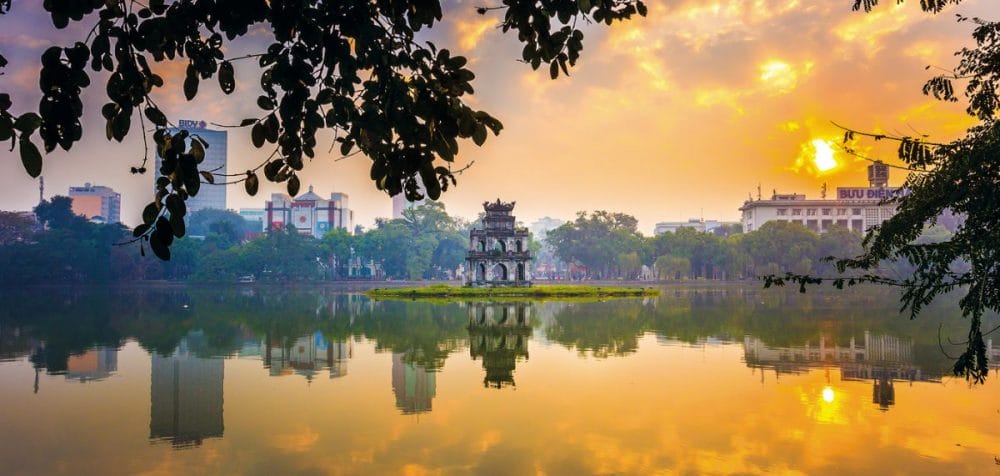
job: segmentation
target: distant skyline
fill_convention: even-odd
[[[648,17],[609,27],[588,26],[581,60],[569,76],[552,82],[544,68],[534,72],[521,62],[517,39],[499,33],[496,15],[477,16],[474,1],[445,1],[445,19],[424,37],[469,57],[477,94],[468,102],[497,116],[506,128],[480,148],[466,140],[456,165],[475,163],[441,199],[450,213],[474,219],[485,200],[517,200],[517,218],[527,224],[545,216],[571,220],[577,211],[608,210],[633,214],[644,234],[651,235],[656,222],[702,217],[736,222],[742,202],[760,186],[765,196],[773,190],[819,196],[821,186],[865,186],[867,161],[845,155],[837,146],[842,133],[831,121],[860,129],[902,134],[928,133],[937,141],[954,139],[974,122],[964,114],[965,102],[943,103],[920,94],[921,85],[940,68],[955,66],[953,52],[972,43],[970,23],[956,23],[954,14],[985,16],[995,4],[987,0],[968,0],[937,15],[920,12],[919,1],[885,2],[873,13],[851,12],[851,0],[832,0],[809,5],[797,0],[767,2],[767,9],[752,6],[763,2],[682,0],[650,3]],[[103,131],[104,76],[90,73],[93,84],[85,95],[84,139],[68,153],[58,150],[47,156],[43,170],[46,196],[65,195],[70,187],[88,182],[109,186],[122,194],[122,220],[133,225],[150,197],[151,169],[145,177],[128,172],[143,156],[142,138],[134,131],[124,144],[106,142]],[[39,55],[50,44],[69,45],[85,37],[91,21],[57,31],[38,0],[22,0],[0,19],[0,50],[11,62],[0,78],[0,91],[11,93],[14,113],[37,107]],[[231,124],[259,113],[252,99],[259,89],[255,64],[237,62],[237,92],[226,98],[213,80],[204,82],[196,102],[185,102],[179,88],[185,62],[152,66],[171,86],[153,96],[171,118]],[[342,160],[324,146],[302,174],[302,190],[349,193],[357,222],[367,228],[379,217],[392,216],[392,201],[369,181],[369,161],[361,155]],[[0,210],[28,210],[37,203],[39,183],[26,175],[16,153],[3,146],[0,150]],[[229,129],[229,171],[234,172],[257,165],[269,152],[251,147],[248,130]],[[261,208],[269,195],[284,187],[263,182],[257,197],[248,197],[239,185],[228,188],[230,208]],[[261,35],[252,33],[231,46],[232,56],[260,50]],[[893,149],[861,151],[894,162]],[[889,185],[898,185],[905,177],[897,171]]]

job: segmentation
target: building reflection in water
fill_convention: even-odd
[[[337,378],[347,375],[347,368],[348,360],[353,354],[353,343],[349,340],[334,342],[327,341],[321,332],[317,331],[313,334],[292,340],[267,337],[260,343],[260,353],[264,361],[264,366],[268,368],[271,376],[279,376],[295,374],[301,375],[310,381],[320,372],[326,368],[329,372],[329,378]],[[249,354],[241,351],[241,356]]]
[[[513,374],[518,360],[528,360],[528,341],[532,332],[529,317],[530,304],[526,303],[496,304],[486,303],[470,303],[468,307],[469,315],[469,326],[470,354],[473,360],[482,359],[485,372],[484,386],[498,388],[515,385]]]
[[[396,407],[405,414],[414,414],[432,411],[432,401],[436,394],[436,372],[419,364],[406,362],[405,353],[392,353],[392,386],[396,401]]]
[[[97,347],[79,355],[71,355],[67,360],[65,378],[72,380],[77,380],[81,382],[97,381],[102,380],[110,376],[117,371],[118,350],[114,348],[104,347]]]
[[[865,330],[863,341],[858,341],[852,336],[847,343],[839,343],[829,336],[821,335],[816,343],[808,342],[801,346],[783,347],[770,347],[758,338],[750,336],[744,336],[744,360],[750,368],[765,370],[774,370],[777,375],[803,373],[813,368],[839,367],[842,381],[871,381],[873,385],[873,403],[884,411],[895,404],[895,381],[922,382],[940,382],[942,375],[938,373],[928,373],[913,363],[914,353],[912,340],[886,335],[874,335]],[[764,372],[760,375],[763,383]]]
[[[151,391],[150,440],[168,441],[176,448],[198,446],[207,438],[221,438],[224,431],[223,398],[224,362],[222,357],[205,358],[197,356],[194,351],[204,339],[202,332],[192,332],[182,339],[173,353],[168,356],[162,356],[155,352],[151,355]]]

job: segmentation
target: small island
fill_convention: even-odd
[[[537,285],[529,287],[473,287],[437,284],[429,286],[411,287],[379,288],[370,289],[364,293],[369,297],[376,299],[419,299],[452,298],[531,298],[537,299],[550,298],[597,298],[620,297],[643,297],[659,295],[659,289],[648,287],[569,285]]]

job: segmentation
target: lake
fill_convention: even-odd
[[[1000,387],[994,372],[982,386],[951,376],[951,367],[968,329],[956,310],[956,297],[948,297],[913,321],[898,314],[897,296],[884,289],[800,293],[738,285],[663,287],[661,297],[590,302],[468,302],[446,303],[371,301],[359,293],[327,288],[223,287],[40,288],[0,290],[0,474],[648,474],[652,473],[953,474],[996,472],[1000,454]],[[1000,357],[1000,338],[989,342],[991,356]]]

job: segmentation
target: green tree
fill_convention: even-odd
[[[152,142],[161,158],[163,178],[136,234],[147,240],[158,257],[169,259],[170,236],[183,237],[184,200],[198,193],[203,180],[210,184],[229,180],[213,171],[199,169],[207,144],[185,130],[169,132],[170,120],[158,104],[166,84],[155,68],[162,62],[185,60],[187,64],[182,90],[187,101],[195,100],[203,82],[214,78],[225,95],[236,91],[236,67],[258,74],[264,94],[255,99],[262,115],[240,121],[236,126],[250,128],[253,146],[274,148],[266,160],[240,178],[250,196],[257,192],[261,171],[267,180],[286,184],[290,195],[297,195],[300,184],[298,173],[314,156],[320,140],[333,140],[344,157],[360,151],[373,161],[370,176],[378,189],[413,200],[427,196],[435,200],[456,180],[451,167],[463,138],[482,146],[490,132],[498,135],[503,125],[487,112],[471,108],[466,102],[475,76],[465,58],[417,37],[444,17],[440,0],[305,0],[129,1],[81,0],[43,2],[57,29],[77,22],[93,28],[82,40],[68,47],[52,46],[42,55],[38,81],[43,97],[37,112],[27,111],[15,116],[11,96],[0,93],[0,141],[15,140],[27,173],[36,178],[42,171],[42,155],[32,137],[37,132],[46,154],[58,147],[68,150],[84,136],[82,92],[92,84],[87,70],[110,73],[104,88],[110,101],[101,108],[108,140],[122,141],[132,131],[156,127]],[[478,7],[481,14],[497,15],[502,32],[513,30],[524,45],[521,58],[535,70],[546,64],[553,79],[576,63],[583,47],[582,24],[611,23],[647,13],[642,0],[588,1],[566,0],[508,0],[496,7]],[[238,57],[225,54],[259,22],[269,25],[263,36],[255,32],[254,41],[261,49]],[[11,0],[0,0],[0,14],[10,14]],[[146,159],[132,167],[133,173],[146,173]],[[8,62],[0,55],[0,69]]]

